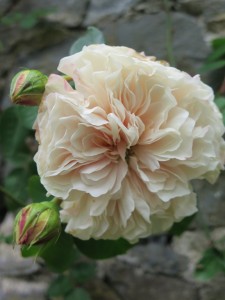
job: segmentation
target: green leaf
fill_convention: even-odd
[[[74,269],[70,273],[71,277],[74,279],[77,284],[81,284],[84,283],[90,279],[93,278],[96,272],[96,267],[95,263],[79,262],[81,263],[77,263]]]
[[[214,62],[210,62],[203,65],[200,70],[200,73],[203,73],[216,70],[219,69],[220,69],[225,66],[225,60],[221,60]]]
[[[225,43],[219,47],[212,52],[207,59],[207,62],[211,62],[216,61],[221,58],[223,58],[224,55],[225,57]]]
[[[21,253],[22,257],[26,258],[31,257],[36,257],[40,256],[41,253],[44,247],[43,245],[40,245],[36,246],[22,246],[21,249]]]
[[[121,238],[117,240],[96,240],[92,239],[85,241],[75,238],[75,243],[78,249],[84,254],[89,257],[93,259],[104,259],[112,257],[123,254],[128,250],[134,246],[125,240]]]
[[[44,259],[46,264],[53,272],[57,272],[61,273],[70,267],[73,262],[77,259],[79,255],[74,245],[73,236],[66,234],[63,229],[57,241],[52,241],[44,245],[36,246],[25,246],[21,247],[21,253],[23,257],[28,257],[32,256],[36,257],[38,256]]]
[[[214,39],[212,43],[213,48],[216,49],[224,45],[225,43],[225,38],[216,38],[218,39]]]
[[[28,134],[29,131],[23,126],[23,123],[21,119],[18,114],[17,109],[16,107],[10,107],[3,112],[0,122],[0,141],[2,152],[4,157],[13,161],[15,161],[20,154],[28,151],[27,147],[25,143],[25,138]]]
[[[66,276],[61,275],[53,281],[50,285],[47,293],[49,297],[54,297],[63,296],[67,294],[73,290],[74,286],[70,279]]]
[[[225,123],[225,97],[221,96],[215,98],[215,102],[219,109],[222,114],[223,118],[224,125]]]
[[[11,173],[5,178],[4,182],[4,186],[7,192],[8,190],[9,194],[12,194],[13,198],[14,198],[18,199],[21,204],[20,207],[23,203],[24,206],[27,202],[28,196],[27,189],[27,185],[29,174],[28,174],[26,169],[18,168],[11,171]],[[15,203],[12,199],[8,198],[6,202],[8,207],[12,210],[19,207],[18,203]]]
[[[28,129],[32,129],[34,122],[37,116],[38,111],[38,107],[36,106],[25,106],[19,105],[21,106],[16,106],[15,108],[17,111],[17,113],[24,127]]]
[[[217,96],[215,99],[215,102],[219,109],[224,109],[225,107],[225,97],[221,96]]]
[[[49,197],[46,196],[47,192],[44,187],[41,183],[40,181],[40,177],[37,175],[33,175],[33,176],[29,178],[28,185],[28,193],[31,198],[32,198],[33,202],[37,202],[50,201],[53,199],[53,196],[49,196]]]
[[[24,202],[19,200],[20,199],[15,198],[14,195],[7,190],[5,189],[6,188],[0,185],[0,191],[4,196],[5,203],[8,209],[10,210],[14,210],[18,208],[20,208],[24,206]]]
[[[64,298],[66,300],[91,300],[90,296],[89,296],[88,292],[81,288],[76,288],[74,291]]]
[[[36,16],[32,14],[28,14],[26,15],[20,20],[20,24],[21,28],[26,29],[30,29],[34,27],[38,22],[38,18],[34,17]]]
[[[192,222],[196,216],[198,214],[194,214],[185,218],[180,222],[178,223],[174,223],[174,225],[172,227],[169,231],[169,232],[171,235],[180,236],[185,230],[186,232],[186,230]]]
[[[56,243],[54,243],[49,247],[41,253],[41,256],[52,271],[57,272],[62,272],[69,268],[73,262],[77,259],[78,255],[77,251],[74,245],[73,237],[71,235],[67,234],[62,230],[62,231],[59,238]]]
[[[223,254],[218,250],[214,248],[210,248],[205,251],[201,260],[198,262],[197,267],[194,274],[197,279],[202,280],[207,280],[212,279],[216,275],[221,272],[225,272],[225,258]]]
[[[74,54],[81,51],[84,46],[87,45],[96,44],[100,44],[105,42],[104,37],[101,31],[94,27],[88,27],[87,32],[81,37],[76,41],[73,43],[70,49],[70,55]]]

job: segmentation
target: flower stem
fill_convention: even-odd
[[[171,13],[170,9],[169,2],[168,0],[164,0],[164,4],[166,12],[166,42],[167,58],[171,66],[175,66],[176,65],[175,60],[173,49],[173,25]]]
[[[58,198],[54,197],[56,198],[54,198],[50,201],[53,202],[59,206],[60,206],[60,205],[62,202],[62,200]]]

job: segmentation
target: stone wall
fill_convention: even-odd
[[[93,25],[98,27],[104,32],[107,43],[115,45],[123,45],[132,47],[140,51],[144,51],[161,59],[168,59],[168,21],[172,20],[172,43],[176,65],[192,74],[196,73],[210,51],[210,40],[216,37],[225,36],[225,0],[116,0],[112,1],[106,0],[48,0],[44,1],[28,0],[0,0],[0,14],[4,18],[11,16],[11,25],[0,24],[0,40],[1,44],[0,63],[0,96],[7,101],[8,89],[8,84],[13,74],[21,68],[37,68],[46,73],[54,72],[61,57],[67,55],[71,44],[88,26]],[[21,13],[25,16],[33,15],[41,9],[45,11],[36,18],[37,24],[31,28],[23,28],[24,24],[18,21],[13,22],[16,14]]]
[[[114,45],[123,45],[131,47],[162,59],[168,59],[168,34],[172,36],[172,43],[175,62],[178,67],[192,74],[196,74],[210,51],[210,42],[213,38],[225,36],[225,0],[113,0],[47,0],[43,1],[29,0],[0,0],[0,15],[6,17],[11,15],[11,19],[15,18],[17,12],[28,16],[41,9],[48,12],[35,19],[36,24],[32,28],[28,28],[18,20],[7,25],[0,23],[0,102],[3,108],[9,105],[8,93],[10,80],[14,74],[22,68],[36,68],[47,74],[55,72],[59,59],[68,54],[70,47],[74,40],[82,34],[87,26],[94,25],[104,32],[107,43]],[[197,218],[194,225],[179,238],[174,238],[169,244],[167,236],[163,236],[151,238],[133,249],[126,255],[99,263],[98,277],[87,286],[94,300],[123,300],[144,299],[159,300],[163,299],[174,300],[225,300],[225,280],[224,276],[219,276],[211,282],[203,283],[196,281],[193,276],[194,266],[209,243],[202,227],[209,226],[213,238],[225,236],[225,203],[224,174],[213,188],[204,182],[195,182],[195,189],[199,195],[199,205],[202,216]],[[16,252],[8,245],[0,244],[0,300],[21,299],[45,299],[45,292],[52,275],[37,264],[29,260],[21,260]],[[0,232],[8,234],[12,225],[12,218],[9,214],[1,226]],[[172,30],[168,26],[168,22],[172,22]]]

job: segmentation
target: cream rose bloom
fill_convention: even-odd
[[[175,222],[196,212],[196,197],[189,182],[193,179],[204,178],[211,182],[215,181],[224,163],[225,144],[222,138],[224,131],[221,115],[213,101],[214,96],[212,90],[200,80],[199,76],[192,77],[187,74],[126,47],[112,47],[101,44],[85,47],[77,54],[63,58],[60,62],[58,70],[73,78],[76,87],[76,91],[59,75],[50,75],[35,125],[37,139],[39,143],[39,148],[35,158],[41,181],[49,193],[62,199],[61,220],[67,224],[65,231],[81,239],[117,239],[122,237],[132,242],[151,234],[165,231]]]

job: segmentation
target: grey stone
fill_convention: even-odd
[[[190,14],[194,15],[198,15],[202,14],[202,13],[204,9],[204,1],[202,0],[178,0],[179,7],[180,9],[185,11]]]
[[[57,0],[51,0],[43,1],[29,0],[23,1],[18,2],[20,3],[13,9],[16,11],[24,11],[28,13],[32,13],[32,11],[43,10],[43,18],[49,21],[57,22],[69,27],[75,27],[81,24],[82,21],[85,14],[87,4],[89,0],[63,0],[65,1]]]
[[[215,280],[213,280],[209,283],[202,286],[204,287],[200,288],[200,300],[225,300],[225,292],[224,294],[225,288],[225,278],[218,278]]]
[[[140,1],[134,8],[135,11],[138,12],[146,13],[148,14],[157,13],[162,10],[165,9],[165,5],[163,0],[149,0],[151,1],[143,0],[145,1]]]
[[[188,261],[187,266],[186,264],[186,269],[183,271],[182,276],[189,280],[193,281],[194,279],[193,275],[196,267],[197,262],[201,259],[203,253],[207,248],[209,246],[209,242],[208,238],[204,232],[200,231],[186,231],[179,237],[174,237],[172,245],[173,248],[176,253],[181,255],[185,257]]]
[[[225,33],[225,10],[224,12],[219,14],[212,18],[207,22],[207,26],[209,30],[215,33],[219,33],[221,32]]]
[[[205,181],[194,181],[194,188],[198,196],[199,213],[197,216],[197,220],[200,224],[202,223],[208,226],[219,227],[225,226],[225,200],[224,202],[225,194],[224,184],[225,176],[225,172],[223,172],[215,184],[212,185]]]
[[[186,282],[174,277],[168,277],[160,275],[154,275],[144,274],[138,270],[125,265],[117,264],[113,268],[107,276],[107,280],[110,286],[120,295],[122,299],[137,300],[135,299],[144,300],[148,299],[155,300],[161,300],[165,299],[170,300],[197,300],[197,289],[195,285]]]
[[[161,10],[163,9],[163,1],[161,0],[152,0],[150,1],[142,1],[139,3],[134,7],[134,11],[138,12],[138,13],[142,12],[140,13],[152,14],[157,13]]]
[[[0,245],[0,276],[17,276],[28,275],[33,274],[40,270],[40,268],[38,264],[33,260],[35,259],[26,259],[22,258],[19,249],[15,248],[14,250],[12,245],[9,245],[2,243]]]
[[[69,55],[69,50],[72,44],[78,35],[79,34],[73,34],[73,38],[70,37],[64,41],[53,46],[49,46],[48,48],[41,51],[37,51],[34,53],[30,55],[25,57],[21,57],[21,59],[17,60],[17,64],[16,69],[14,65],[14,69],[13,72],[18,71],[19,68],[23,67],[31,69],[31,68],[35,69],[39,69],[42,72],[48,75],[51,73],[58,73],[57,69],[60,59],[64,57]]]
[[[225,12],[225,0],[204,0],[204,9],[203,13],[204,19],[206,23],[216,16],[217,15],[221,14],[221,13]]]
[[[29,281],[24,279],[14,278],[1,278],[0,283],[0,300],[45,300],[46,298],[46,293],[49,282],[49,278],[44,278],[40,281],[39,282],[38,278],[33,278],[33,281]]]
[[[155,274],[175,275],[179,275],[186,269],[187,265],[187,258],[174,252],[174,250],[168,245],[163,244],[158,242],[151,242],[146,245],[139,245],[135,247],[126,254],[120,257],[120,260],[139,268],[141,268],[143,272]]]
[[[103,28],[108,42],[115,45],[122,45],[134,48],[139,51],[145,51],[146,54],[155,56],[160,59],[167,59],[167,38],[166,34],[167,30],[167,17],[165,13],[162,12],[154,15],[141,15],[129,20],[124,20],[122,19]],[[204,41],[204,33],[202,29],[194,18],[180,13],[172,13],[173,29],[173,47],[175,59],[177,64],[181,69],[185,69],[191,73],[196,73],[199,66],[209,53],[209,49]]]
[[[4,16],[4,14],[8,8],[9,8],[11,3],[10,2],[9,0],[1,0],[0,3],[0,18],[3,14]]]
[[[2,235],[6,235],[4,236],[10,235],[12,234],[14,219],[14,215],[12,213],[8,213],[5,217],[2,223],[1,222],[0,233]]]
[[[124,1],[118,0],[111,1],[105,0],[91,0],[88,11],[86,17],[83,24],[88,25],[95,24],[104,18],[105,19],[114,18],[114,17],[126,12],[135,5],[138,1],[139,0],[122,0]]]
[[[87,284],[86,283],[85,288],[89,291],[92,300],[120,300],[120,299],[114,290],[109,286],[101,280],[100,280],[96,278]]]
[[[44,74],[48,75],[52,73],[58,73],[57,67],[61,58],[69,55],[69,50],[72,44],[78,35],[78,33],[73,34],[73,38],[69,37],[66,41],[62,41],[61,43],[48,48],[44,50],[38,51],[29,55],[25,55],[24,53],[20,53],[17,58],[10,70],[4,84],[4,90],[2,102],[2,107],[6,108],[10,105],[9,94],[9,89],[11,80],[16,73],[23,69],[37,69],[44,73]]]
[[[18,247],[13,247],[13,245],[11,244],[0,243],[0,276],[19,276],[17,275],[23,276],[33,274],[40,270],[40,268],[38,264],[33,260],[35,259],[25,259],[21,257],[20,251]],[[0,235],[6,236],[11,235],[13,231],[14,215],[9,213],[8,213],[5,218],[0,227]]]

